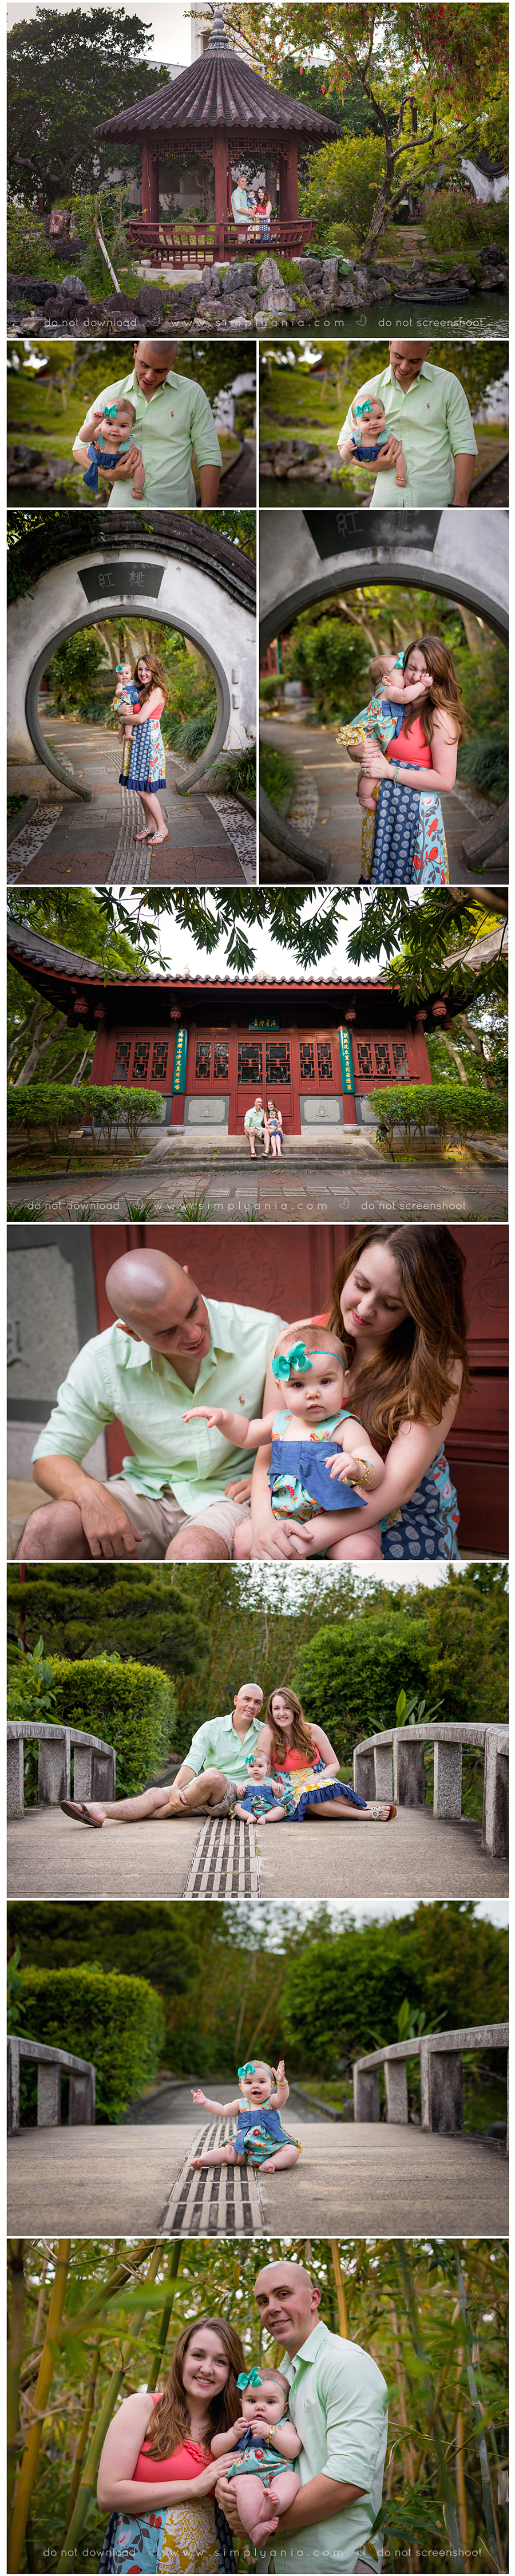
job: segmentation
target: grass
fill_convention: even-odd
[[[207,1190],[199,1191],[195,1188],[192,1196],[189,1200],[184,1193],[175,1211],[178,1218],[185,1223],[195,1223],[210,1222],[210,1205]]]
[[[8,825],[23,809],[27,801],[27,797],[26,793],[8,795],[7,801],[7,821]]]

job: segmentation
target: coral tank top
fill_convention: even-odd
[[[426,743],[422,733],[420,719],[417,715],[407,736],[403,726],[396,739],[391,741],[386,751],[386,758],[394,765],[412,765],[416,767],[432,767],[432,747]]]
[[[285,1757],[281,1755],[280,1760],[274,1761],[272,1765],[273,1769],[289,1772],[310,1767],[312,1762],[319,1759],[318,1749],[314,1744],[311,1756],[308,1751],[303,1753],[300,1749],[289,1746]]]
[[[136,2481],[149,2484],[185,2481],[196,2478],[210,2462],[212,2454],[197,2442],[187,2439],[167,2458],[157,2460],[152,2458],[144,2446],[140,2452],[133,2474]],[[160,2401],[156,2398],[152,2401],[156,2404]]]

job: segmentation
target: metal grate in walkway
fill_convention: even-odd
[[[257,1848],[254,1825],[233,1817],[206,1819],[203,1824],[183,1893],[189,1899],[220,1899],[260,1897],[260,1887]]]
[[[252,2235],[263,2232],[263,2211],[256,2169],[248,2166],[223,2166],[192,2171],[190,2156],[227,2143],[234,2129],[234,2122],[229,2119],[222,2123],[218,2120],[196,2133],[188,2156],[172,2192],[163,2220],[164,2233],[194,2236],[219,2235]]]
[[[121,786],[121,823],[114,855],[105,879],[106,884],[145,884],[150,876],[151,856],[149,844],[143,842],[136,846],[134,834],[145,829],[146,818],[137,791]]]

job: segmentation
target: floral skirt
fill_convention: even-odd
[[[366,1804],[350,1786],[337,1780],[317,1787],[316,1773],[311,1765],[304,1768],[298,1768],[287,1774],[289,1788],[295,1803],[293,1816],[285,1820],[292,1821],[303,1821],[307,1804],[331,1802],[335,1797],[345,1797],[352,1805],[361,1808]]]
[[[302,2153],[300,2140],[284,2130],[281,2123],[281,2138],[274,2139],[270,2133],[266,2133],[261,2124],[258,2123],[246,2130],[244,2143],[245,2161],[258,2166],[281,2149],[284,2144],[291,2143]],[[233,2134],[232,2144],[235,2144],[237,2132]]]
[[[373,809],[364,809],[362,816],[362,882],[372,883],[381,882],[399,883],[408,882],[418,886],[434,886],[449,883],[448,857],[439,795],[427,791],[420,794],[418,824],[415,835],[411,837],[407,873],[402,852],[400,858],[400,873],[394,873],[391,861],[389,874],[385,874],[385,856],[381,854],[381,875],[377,868],[375,844],[383,787],[391,797],[390,781],[381,781],[380,795]],[[400,788],[396,793],[414,803],[411,791]]]
[[[130,744],[123,747],[129,751],[129,760],[127,768],[123,759],[119,782],[137,790],[142,789],[155,792],[166,785],[165,754],[160,724],[157,718],[150,718],[136,725]]]
[[[421,1558],[460,1559],[457,1535],[460,1517],[456,1491],[450,1479],[445,1453],[442,1449],[417,1488],[410,1502],[381,1523],[383,1559]]]
[[[208,2497],[190,2506],[186,2503],[167,2508],[164,2537],[160,2560],[160,2576],[181,2576],[185,2570],[189,2576],[203,2576],[203,2571],[213,2571],[213,2576],[218,2572],[218,2553],[213,2500]]]

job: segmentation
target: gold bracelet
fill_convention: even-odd
[[[375,1466],[369,1461],[362,1459],[358,1455],[355,1462],[356,1466],[360,1467],[362,1472],[358,1480],[360,1484],[363,1483],[368,1487],[375,1482]]]

